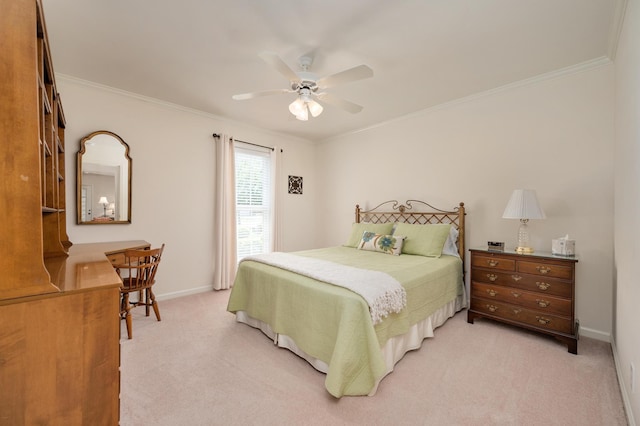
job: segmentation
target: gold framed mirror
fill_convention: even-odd
[[[91,133],[81,140],[80,149],[77,154],[77,224],[122,224],[131,223],[131,191],[132,161],[129,155],[129,147],[123,139],[114,133],[104,130]]]

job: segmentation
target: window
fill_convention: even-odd
[[[237,244],[237,261],[247,256],[271,251],[271,219],[272,213],[271,192],[271,150],[257,148],[238,143],[235,147],[236,208]]]

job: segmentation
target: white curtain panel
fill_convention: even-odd
[[[271,221],[271,235],[273,236],[271,239],[271,251],[282,251],[282,243],[279,208],[281,204],[281,200],[283,189],[281,188],[286,188],[287,183],[283,178],[283,174],[281,170],[282,158],[282,151],[275,146],[271,155],[271,183],[271,194],[272,200],[271,204],[272,208]]]
[[[233,138],[224,134],[214,138],[216,146],[215,153],[215,161],[216,167],[214,225],[213,233],[214,239],[214,277],[213,286],[215,290],[222,290],[231,288],[235,278],[237,267],[236,230],[236,217],[235,170],[234,145]]]

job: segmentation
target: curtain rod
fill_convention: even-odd
[[[275,149],[274,147],[271,147],[257,144],[240,140],[234,139],[235,141],[243,143],[250,145],[264,148],[269,149],[272,151],[276,150]],[[213,133],[213,137],[216,138],[218,138],[222,135],[215,133]]]

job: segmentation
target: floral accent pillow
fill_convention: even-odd
[[[362,223],[353,223],[351,232],[347,241],[344,245],[348,247],[357,248],[365,231],[373,232],[380,234],[391,234],[393,229],[393,223],[373,224],[375,223],[360,222]]]
[[[364,231],[360,242],[357,247],[358,249],[363,250],[380,252],[393,255],[400,255],[402,251],[402,247],[405,236],[376,234],[376,232]]]

